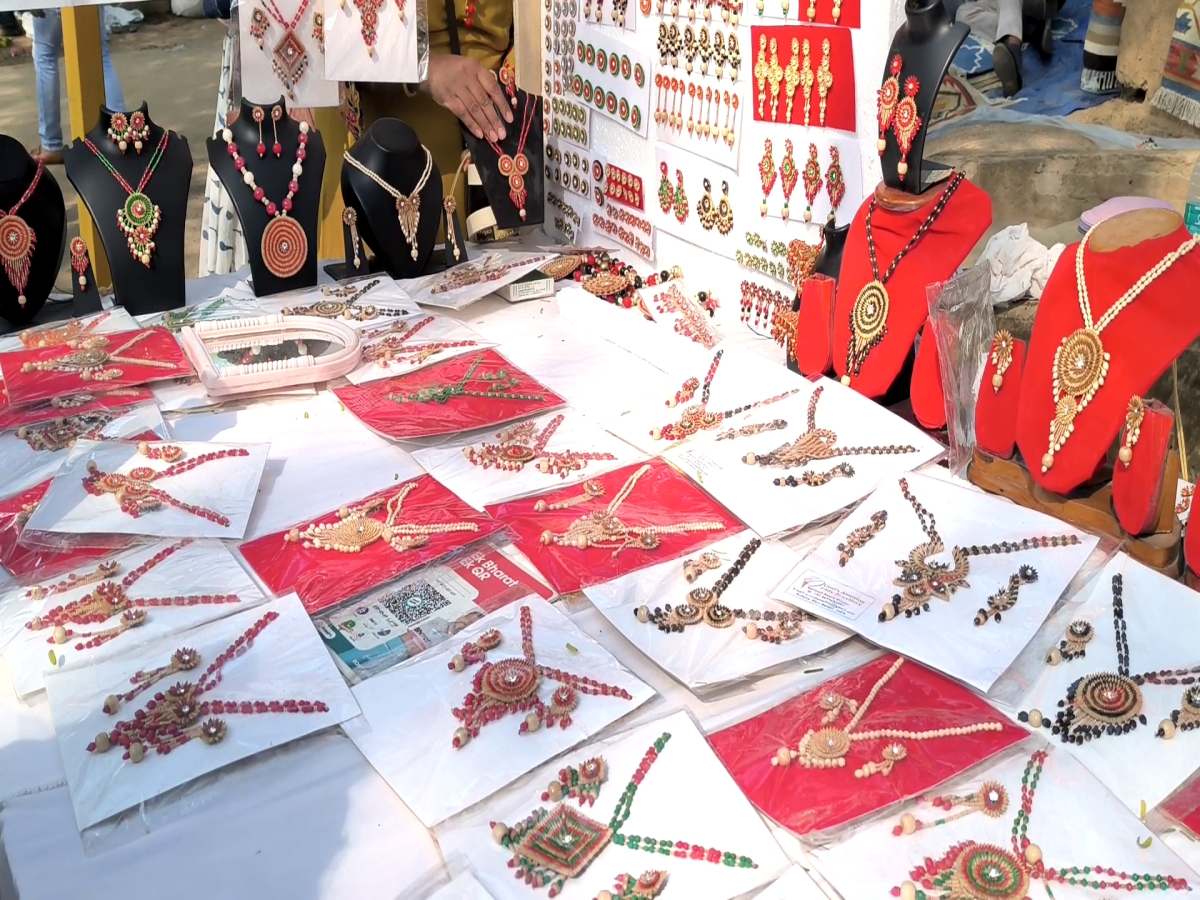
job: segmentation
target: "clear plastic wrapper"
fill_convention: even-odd
[[[246,394],[231,398],[219,398],[210,396],[197,377],[160,382],[152,386],[155,400],[164,415],[207,411],[236,402],[244,402],[252,400],[273,400],[283,398],[311,398],[318,392],[311,386],[298,386],[277,390]]]
[[[772,535],[819,521],[854,503],[885,481],[941,456],[945,448],[917,428],[852,389],[824,378],[813,384],[797,378],[804,386],[797,394],[738,416],[684,444],[667,447],[663,456],[695,480],[760,534]],[[840,456],[840,450],[858,451]]]
[[[138,538],[132,536],[122,539],[113,537],[112,547],[64,547],[57,549],[24,545],[21,541],[27,522],[50,487],[51,481],[47,480],[39,485],[0,501],[0,564],[20,582],[25,583],[35,580],[52,578],[88,561],[101,558],[119,548],[129,546],[137,542]]]
[[[476,508],[563,485],[576,484],[608,471],[644,459],[644,454],[607,432],[578,412],[569,408],[505,427],[500,431],[475,437],[472,441],[457,440],[447,444],[416,450],[413,455],[432,475]]]
[[[960,472],[969,461],[975,446],[974,424],[976,399],[982,374],[995,335],[995,321],[989,288],[990,272],[987,266],[975,266],[944,282],[927,286],[926,290],[933,332],[922,337],[936,341],[946,412],[951,471]]]
[[[117,388],[73,395],[68,398],[48,400],[22,406],[0,406],[0,432],[14,430],[22,426],[34,426],[60,419],[68,415],[79,415],[121,409],[154,400],[154,393],[146,388]]]
[[[135,330],[139,325],[122,306],[64,322],[52,323],[23,330],[16,333],[0,336],[0,353],[65,345],[69,341],[92,335],[110,334]]]
[[[456,638],[353,688],[364,717],[346,729],[364,755],[421,821],[430,827],[486,798],[556,754],[587,740],[650,699],[655,693],[548,602],[533,596],[495,611],[464,630]],[[491,699],[503,694],[511,702],[501,703]]]
[[[402,897],[406,900],[495,900],[492,896],[480,883],[472,871],[466,870],[437,883],[432,883],[417,889],[411,889],[398,897]]]
[[[713,304],[710,308],[696,296],[689,295],[682,279],[676,279],[642,292],[646,309],[658,323],[707,350],[714,350],[723,337],[714,322],[716,297],[708,299]]]
[[[798,865],[793,865],[775,882],[759,893],[754,895],[753,900],[828,900],[828,895],[819,888],[810,875]]]
[[[324,26],[323,62],[325,78],[331,81],[417,84],[425,79],[428,69],[428,26],[425,0],[415,0],[412,7],[387,4],[376,6],[364,4],[361,9],[352,4],[327,5]],[[370,34],[371,44],[366,43],[364,34]],[[364,20],[364,14],[371,16],[371,23]]]
[[[200,322],[184,328],[179,335],[180,342],[198,374],[201,383],[210,396],[229,396],[329,381],[344,375],[358,364],[361,348],[357,332],[340,321],[311,316],[290,316],[267,314],[250,318]]]
[[[357,684],[458,635],[461,631],[488,614],[535,593],[548,600],[553,592],[524,570],[491,542],[463,549],[442,560],[431,562],[395,581],[312,615],[313,623],[348,683]]]
[[[131,440],[159,441],[167,437],[167,430],[157,407],[152,402],[135,406],[85,411],[63,411],[57,419],[29,425],[22,425],[13,430],[0,432],[0,470],[5,472],[6,482],[2,493],[18,493],[29,489],[53,477],[68,456],[72,445],[78,440],[112,441]]]
[[[205,625],[184,635],[160,639],[94,665],[52,673],[45,682],[67,776],[77,826],[81,831],[214,770],[357,716],[358,708],[294,595],[264,606]],[[172,672],[138,690],[162,666],[179,665],[181,649],[199,656],[189,692],[164,695],[176,679]],[[105,713],[106,697],[124,689],[116,715]],[[174,714],[187,724],[174,732],[163,731]],[[150,715],[134,716],[151,702]]]
[[[1034,636],[1065,589],[1099,543],[1096,538],[1055,519],[945,479],[910,472],[905,478],[910,493],[936,524],[937,541],[924,530],[913,505],[903,496],[900,479],[884,481],[771,595],[852,630],[872,642],[921,661],[986,693]],[[1065,538],[1076,543],[1006,552],[995,546],[1035,539]],[[923,596],[926,608],[913,616],[896,612],[896,599]],[[941,597],[932,588],[940,584]]]
[[[867,705],[872,688],[893,669],[899,658],[889,654],[794,698],[758,716],[710,735],[709,743],[751,802],[769,818],[795,833],[819,841],[831,836],[832,830],[906,798],[920,794],[1027,737],[1026,733],[972,692],[937,673],[909,661],[903,662]],[[843,764],[807,767],[802,756],[785,765],[777,765],[782,748],[795,752],[809,732],[814,732],[811,742],[834,740],[834,747],[844,749]],[[921,739],[866,736],[885,729],[913,733],[986,725],[996,729]],[[889,749],[901,745],[904,753],[891,753],[894,761],[888,772],[856,777],[861,768],[888,758]],[[855,728],[846,731],[857,709],[868,708]]]
[[[433,275],[403,282],[413,301],[422,305],[455,310],[460,310],[522,277],[555,256],[550,254],[533,254],[514,250],[495,248],[476,256],[468,261]]]
[[[131,387],[166,379],[192,375],[193,371],[170,332],[160,327],[108,334],[91,334],[75,341],[75,346],[62,345],[0,353],[0,372],[11,404],[22,405],[91,391],[97,383],[107,388]]]
[[[177,335],[186,327],[193,326],[198,323],[241,318],[259,315],[264,312],[257,299],[252,296],[246,297],[237,292],[226,290],[214,298],[176,310],[142,316],[137,320],[145,327],[163,327]]]
[[[1131,891],[1180,896],[1196,879],[1195,873],[1151,833],[1070,755],[1052,748],[1040,764],[1037,745],[1024,744],[994,762],[946,785],[938,793],[953,805],[953,813],[968,813],[940,825],[932,821],[951,817],[929,802],[913,802],[839,836],[840,840],[813,852],[814,865],[844,898],[905,896],[907,881],[927,897],[971,896],[949,888],[974,875],[978,896],[1003,897],[1052,896],[1060,900],[1091,900]],[[924,824],[910,835],[903,832],[904,814]],[[1003,811],[993,816],[983,813],[984,803]]]
[[[422,315],[366,327],[361,330],[362,346],[362,362],[345,377],[356,385],[404,374],[456,357],[494,346],[464,324],[450,317],[437,315]]]
[[[1051,620],[1033,642],[1044,646],[1038,678],[1017,704],[1020,711],[1038,710],[1045,718],[1044,736],[1057,743],[1049,730],[1070,688],[1080,679],[1097,673],[1119,673],[1118,642],[1114,629],[1114,577],[1121,579],[1124,652],[1129,674],[1156,673],[1200,667],[1200,650],[1193,636],[1200,625],[1200,610],[1194,590],[1137,563],[1123,553],[1112,558],[1090,587]],[[1122,701],[1140,702],[1139,713],[1147,721],[1124,734],[1107,734],[1091,740],[1064,744],[1064,750],[1075,756],[1132,811],[1140,814],[1143,804],[1153,808],[1193,774],[1200,749],[1200,734],[1169,721],[1174,716],[1180,724],[1200,720],[1200,692],[1179,681],[1190,681],[1195,675],[1167,674],[1176,684],[1146,682],[1139,686],[1123,683],[1129,693],[1120,695]],[[1086,681],[1076,690],[1077,707],[1097,690]],[[1174,725],[1169,740],[1157,735],[1165,724]],[[1047,651],[1059,662],[1049,666]],[[1066,658],[1079,648],[1084,656]],[[1086,641],[1075,636],[1077,631],[1090,636]],[[1087,706],[1075,715],[1078,723]],[[1086,623],[1087,627],[1072,628],[1074,623]]]
[[[502,424],[565,405],[566,401],[493,350],[486,349],[480,352],[447,360],[419,371],[359,386],[340,387],[334,390],[340,401],[369,428],[393,441],[442,436]]]
[[[702,548],[730,533],[742,531],[742,523],[665,462],[656,459],[644,464],[627,466],[599,476],[584,483],[540,495],[487,507],[487,511],[511,531],[516,545],[556,590],[565,593],[643,569],[662,559],[671,559]]]
[[[309,612],[316,612],[382,584],[413,568],[501,531],[502,524],[468,506],[427,474],[410,481],[398,484],[283,531],[242,544],[238,552],[268,588],[277,594],[294,589]],[[430,595],[398,609],[410,625],[435,608],[436,599]]]
[[[28,546],[52,548],[88,544],[110,546],[112,535],[140,535],[150,537],[210,537],[234,540],[243,538],[267,459],[269,444],[104,442],[78,440],[27,523],[20,542]]]
[[[409,320],[422,312],[406,291],[385,273],[301,290],[257,298],[263,311],[288,315],[313,315],[326,318],[337,318],[357,329],[377,325],[392,319]]]
[[[709,748],[703,735],[686,712],[677,712],[576,749],[543,766],[484,804],[441,825],[435,834],[444,854],[468,853],[480,881],[499,900],[529,900],[530,890],[521,877],[514,878],[513,862],[519,848],[502,846],[493,839],[493,822],[517,826],[541,809],[547,811],[544,855],[554,858],[565,856],[567,847],[554,823],[560,819],[582,823],[579,830],[594,838],[577,849],[582,871],[566,881],[556,895],[563,900],[593,900],[603,889],[621,897],[616,881],[622,875],[636,879],[654,871],[667,876],[665,895],[697,900],[731,900],[753,891],[780,876],[790,863],[773,837]],[[606,777],[593,802],[578,801],[564,794],[560,804],[550,801],[547,789],[567,766],[582,772],[588,760],[603,759]],[[604,834],[610,820],[618,825],[618,835]],[[551,883],[557,886],[560,876],[551,874]]]
[[[653,610],[685,603],[691,590],[698,588],[711,589],[732,565],[754,535],[746,530],[706,546],[705,554],[715,554],[716,567],[696,569],[702,573],[689,582],[685,561],[696,564],[699,553],[676,558],[585,589],[587,597],[638,650],[694,692],[701,694],[750,677],[762,670],[815,655],[849,638],[850,633],[818,620],[804,621],[797,635],[779,643],[749,637],[746,626],[751,621],[765,632],[772,622],[746,617],[736,620],[731,627],[714,627],[703,620],[680,631],[662,631],[653,621],[642,622],[636,612],[641,605]],[[767,598],[769,593],[796,564],[798,556],[780,543],[766,542],[754,553],[718,601],[730,609],[782,614],[795,612],[790,607]]]
[[[86,564],[54,580],[8,590],[0,596],[0,647],[17,695],[24,698],[42,689],[45,677],[53,672],[77,669],[127,651],[132,647],[183,633],[212,620],[236,614],[264,602],[266,598],[226,548],[217,541],[184,541],[148,544]]]

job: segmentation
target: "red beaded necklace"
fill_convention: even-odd
[[[73,638],[87,639],[76,644],[76,650],[92,649],[113,640],[125,631],[146,624],[148,608],[166,608],[241,602],[237,595],[194,595],[139,599],[129,596],[128,591],[141,577],[192,541],[185,539],[161,550],[125,576],[119,583],[112,580],[120,566],[115,560],[102,563],[94,574],[79,578],[71,578],[45,589],[39,588],[33,599],[70,589],[92,581],[101,580],[94,589],[79,599],[52,609],[26,623],[26,629],[37,631],[52,627],[54,631],[47,643],[61,645]],[[103,623],[119,613],[121,617],[117,625],[97,632],[76,632],[66,626]]]
[[[32,256],[36,246],[36,233],[17,213],[35,192],[44,171],[44,163],[38,160],[32,181],[14,206],[0,216],[0,261],[9,280],[18,293],[18,304],[23,308],[27,302],[25,294]]]
[[[522,222],[526,219],[525,201],[527,196],[524,179],[529,169],[529,162],[524,152],[529,132],[535,117],[540,97],[526,95],[526,106],[523,114],[522,125],[515,154],[511,156],[504,152],[498,144],[489,138],[488,143],[497,155],[498,159],[497,167],[500,174],[508,178],[510,186],[510,197],[514,206],[518,209]]]
[[[579,452],[570,450],[546,451],[546,445],[564,420],[564,415],[557,415],[538,433],[536,422],[525,422],[497,434],[498,443],[482,443],[478,448],[471,446],[464,447],[464,454],[470,463],[483,469],[494,468],[508,472],[520,472],[527,464],[537,460],[537,469],[546,474],[556,474],[565,479],[570,472],[581,471],[591,461],[616,460],[615,456],[609,453]]]
[[[224,650],[206,669],[197,683],[183,682],[159,693],[130,719],[117,722],[112,732],[102,732],[87,746],[88,752],[103,753],[115,746],[124,748],[123,758],[137,764],[142,760],[147,749],[152,748],[158,755],[166,755],[197,737],[207,745],[219,743],[227,732],[226,722],[216,716],[238,714],[308,714],[329,712],[325,702],[308,700],[228,701],[201,698],[221,682],[225,664],[250,651],[256,637],[280,615],[271,610]],[[199,662],[199,654],[186,649],[177,651],[164,669],[136,673],[131,680],[135,685],[150,682],[124,696],[130,699],[158,678],[182,669],[195,667]],[[113,714],[117,708],[108,701],[120,699],[109,695],[104,711]],[[201,721],[204,716],[214,717]],[[181,654],[188,657],[180,661]]]

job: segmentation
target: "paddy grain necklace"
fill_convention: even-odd
[[[38,186],[44,170],[44,163],[39,160],[32,181],[14,206],[0,214],[0,261],[10,282],[18,294],[18,304],[23,308],[27,302],[25,292],[28,282],[31,260],[36,244],[36,233],[17,213],[30,199]]]
[[[492,468],[507,472],[519,472],[530,462],[537,461],[537,469],[544,474],[556,474],[565,479],[569,473],[580,471],[591,461],[616,460],[612,453],[579,452],[570,450],[546,451],[546,445],[564,420],[564,415],[556,415],[539,433],[536,422],[525,422],[496,434],[499,443],[483,443],[477,448],[469,445],[463,448],[464,455],[472,465],[485,469]]]
[[[526,220],[525,202],[527,195],[524,179],[529,169],[529,163],[524,151],[531,126],[535,118],[540,97],[527,95],[527,101],[515,154],[511,156],[504,152],[500,146],[489,138],[488,142],[498,158],[497,167],[500,174],[508,179],[510,187],[510,199],[519,212],[522,223]]]
[[[168,143],[169,131],[165,130],[135,190],[114,166],[88,138],[84,137],[82,141],[127,193],[127,198],[117,213],[118,228],[127,237],[127,246],[132,257],[148,268],[155,248],[154,236],[161,222],[161,210],[144,192],[163,156]]]
[[[425,167],[415,186],[410,193],[404,194],[347,152],[344,155],[344,159],[352,167],[372,181],[394,199],[398,220],[404,239],[410,246],[410,256],[415,261],[419,256],[417,233],[420,217],[420,195],[430,176],[433,162],[431,152],[422,144],[425,155]]]

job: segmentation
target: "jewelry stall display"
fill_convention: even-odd
[[[277,97],[281,91],[287,95],[292,106],[299,108],[337,106],[339,102],[338,82],[325,79],[321,58],[322,48],[309,25],[317,0],[256,0],[239,11],[240,45],[247,50],[240,55],[240,73],[246,96]],[[335,27],[334,18],[347,15],[343,10],[334,11],[331,6],[325,25],[326,34]],[[360,45],[354,56],[366,57],[357,27],[351,32]]]
[[[46,325],[42,325],[0,337],[0,354],[15,350],[43,350],[48,347],[61,347],[69,341],[95,334],[115,334],[122,331],[134,331],[139,327],[137,322],[121,305],[97,314]],[[8,402],[0,391],[0,409]]]
[[[486,511],[510,530],[516,544],[558,592],[578,590],[584,584],[597,584],[646,567],[660,560],[697,550],[740,525],[729,513],[660,460],[638,466],[629,466],[596,476],[581,484],[537,496],[489,506]]]
[[[640,460],[642,455],[576,411],[570,409],[525,421],[471,441],[418,449],[413,455],[430,474],[477,508],[556,486],[579,483],[604,472]]]
[[[1195,731],[1200,653],[1187,637],[1200,615],[1191,604],[1190,590],[1119,553],[1110,561],[1082,597],[1051,619],[1035,640],[1050,644],[1044,666],[1031,671],[1032,683],[1015,704],[1021,711],[1018,718],[1080,761],[1131,810],[1139,813],[1143,800],[1152,809],[1190,777],[1197,738]]]
[[[770,834],[723,771],[687,712],[680,712],[577,749],[542,767],[527,781],[494,797],[481,809],[455,819],[439,829],[439,839],[453,854],[473,849],[476,875],[496,900],[531,900],[552,895],[570,898],[692,898],[702,900],[752,895],[787,869],[789,863]],[[583,807],[562,788],[563,776],[574,782],[574,771],[589,782],[589,803]],[[604,767],[591,779],[594,762]]]
[[[776,330],[776,323],[790,316],[793,298],[781,292],[744,279],[741,283],[740,320],[757,335],[773,337],[781,347],[792,339],[787,335]]]
[[[9,402],[20,405],[69,396],[103,385],[104,389],[132,387],[155,381],[192,375],[193,371],[170,332],[159,327],[141,330],[108,334],[87,333],[58,345],[0,353],[0,368]]]
[[[729,193],[730,184],[725,171],[691,153],[683,153],[660,142],[655,149],[660,178],[658,197],[659,202],[650,206],[648,214],[653,225],[708,251],[732,259],[736,250],[735,240],[727,239],[735,226],[734,206]],[[675,176],[670,208],[665,205],[661,179],[664,165]]]
[[[395,440],[446,435],[502,424],[565,405],[565,400],[510,363],[494,350],[486,350],[443,361],[418,371],[362,385],[336,388],[334,392],[347,409],[374,432]]]
[[[325,4],[324,26],[324,78],[330,81],[396,82],[410,84],[419,82],[421,77],[421,53],[418,47],[419,16],[407,0],[339,0],[336,6],[331,3]]]
[[[1099,900],[1128,893],[1182,896],[1195,874],[1081,767],[1065,752],[1026,748],[1002,756],[979,772],[949,783],[943,790],[957,796],[999,785],[1009,798],[1007,812],[996,815],[972,815],[896,838],[893,833],[897,816],[892,814],[840,836],[840,843],[814,853],[813,863],[842,896],[896,897],[902,900],[1018,900],[1022,898],[1047,897]],[[904,816],[918,811],[917,798],[901,807]]]
[[[818,835],[909,797],[917,796],[1024,739],[1026,735],[974,693],[929,669],[889,654],[797,696],[753,718],[710,735],[711,746],[751,802],[766,816],[799,835]]]
[[[244,534],[266,461],[268,444],[239,445],[198,443],[97,442],[78,439],[28,523],[23,539],[51,546],[74,542],[87,544],[89,535],[124,534],[157,537],[211,537],[238,541]],[[44,533],[40,541],[33,541],[31,534]]]
[[[785,604],[766,599],[768,594],[796,563],[798,557],[781,543],[761,541],[745,530],[708,546],[701,552],[658,563],[640,571],[584,588],[589,600],[637,648],[698,695],[785,662],[810,657],[844,641],[849,633],[800,613]],[[750,551],[752,541],[760,545]]]
[[[766,181],[755,185],[755,190],[763,189],[765,215],[785,223],[784,227],[762,223],[765,237],[811,236],[811,243],[819,242],[821,235],[811,230],[800,231],[790,226],[808,224],[821,225],[833,217],[838,209],[857,209],[864,200],[859,179],[845,180],[844,171],[858,172],[861,156],[858,140],[853,138],[829,138],[820,133],[816,142],[772,137],[772,125],[751,120],[746,126],[747,146],[760,149],[760,163],[764,164],[767,156],[763,146],[771,140],[773,161],[778,168],[778,177],[768,190]],[[786,152],[789,144],[793,148],[791,153]]]
[[[629,45],[613,39],[593,26],[580,25],[574,46],[575,68],[569,96],[616,121],[643,137],[647,134],[647,115],[650,109],[650,83],[651,59]]]
[[[217,542],[183,540],[172,543],[158,542],[86,562],[60,576],[23,587],[12,587],[0,597],[0,641],[17,696],[27,697],[43,689],[43,678],[51,672],[85,667],[151,641],[184,634],[201,624],[241,612],[266,600],[229,551]]]
[[[869,493],[876,485],[933,459],[943,451],[940,445],[906,422],[825,379],[812,388],[807,381],[796,379],[805,388],[780,402],[737,419],[737,439],[712,433],[681,447],[668,449],[664,456],[723,503],[759,534],[771,535],[824,518]],[[779,501],[780,487],[789,489],[786,502]]]
[[[434,363],[492,346],[477,333],[454,318],[436,315],[420,315],[372,324],[358,331],[362,342],[361,364],[345,376],[351,383],[356,385],[418,370]]]
[[[270,590],[277,595],[295,590],[308,611],[320,611],[364,591],[372,589],[416,567],[495,533],[501,526],[470,507],[428,475],[423,475],[343,506],[327,514],[242,544],[237,550],[247,564]]]
[[[357,716],[360,710],[296,598],[287,597],[263,607],[127,649],[122,655],[88,666],[63,670],[46,678],[46,688],[76,820],[81,831],[220,768]],[[195,667],[158,684],[121,705],[116,713],[106,710],[106,701],[166,664],[179,666],[180,654]]]
[[[832,28],[808,25],[763,25],[751,26],[751,44],[755,49],[753,73],[753,111],[755,120],[775,124],[825,128],[853,132],[857,130],[856,113],[855,72],[851,31],[846,28]],[[789,120],[786,115],[789,105],[795,111]]]
[[[929,665],[983,692],[988,692],[1038,631],[1055,603],[1097,546],[1097,539],[1050,517],[942,479],[911,472],[900,479],[890,475],[771,595],[855,631],[866,639]],[[887,512],[887,527],[856,551],[850,565],[840,566],[840,545],[881,511]],[[1007,595],[1012,575],[1019,575],[1019,594]]]
[[[468,626],[449,640],[423,652],[418,659],[356,685],[354,692],[373,728],[351,730],[352,738],[363,754],[419,819],[429,828],[492,794],[533,768],[637,709],[655,694],[550,603],[531,595],[527,600],[504,606]],[[416,768],[409,763],[416,754],[433,764]]]

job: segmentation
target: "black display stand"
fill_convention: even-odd
[[[263,203],[255,199],[253,191],[244,181],[221,133],[206,141],[210,165],[225,187],[234,205],[246,239],[253,287],[256,296],[264,296],[316,286],[318,274],[318,228],[321,188],[326,155],[321,135],[310,128],[307,138],[306,152],[289,216],[303,228],[307,243],[307,256],[301,269],[292,277],[280,278],[269,271],[263,259],[262,238],[272,219]],[[265,105],[242,100],[238,117],[228,128],[247,169],[254,175],[256,185],[264,190],[266,198],[278,206],[287,195],[299,144],[300,124],[289,117],[284,97]],[[258,157],[259,127],[252,117],[254,108],[263,109],[262,136],[267,149],[263,157]],[[271,109],[278,106],[284,114],[273,130]],[[282,149],[277,158],[271,148],[277,137]]]
[[[91,253],[84,243],[84,258],[86,265],[81,273],[71,266],[73,303],[72,314],[75,318],[93,314],[101,311],[102,305],[91,261]],[[79,282],[82,275],[83,285]]]
[[[920,88],[915,99],[922,125],[916,133],[906,161],[908,167],[906,176],[902,181],[897,170],[902,156],[894,134],[890,129],[885,135],[886,146],[882,158],[883,179],[886,185],[914,194],[921,194],[931,181],[928,173],[929,165],[923,159],[923,150],[931,115],[940,86],[958,49],[970,33],[969,26],[954,23],[941,0],[907,0],[905,7],[906,22],[896,32],[887,57],[881,83],[889,77],[891,61],[897,55],[902,57],[904,65],[899,77],[900,97],[904,98],[903,85],[911,75],[919,80]]]
[[[437,232],[444,212],[441,176],[435,162],[432,166],[427,182],[419,193],[420,213],[417,225],[417,258],[413,259],[411,246],[401,231],[395,198],[367,176],[348,163],[343,163],[341,179],[343,199],[346,205],[356,211],[359,237],[375,251],[375,260],[391,277],[401,279],[417,277],[425,272],[435,246]],[[413,129],[398,119],[385,118],[375,121],[367,132],[353,145],[348,154],[399,192],[406,195],[414,190],[425,168],[426,152]]]
[[[164,311],[185,306],[185,264],[184,241],[187,206],[193,163],[186,138],[171,131],[164,153],[143,192],[161,209],[160,224],[154,237],[155,247],[148,267],[131,255],[126,238],[118,226],[117,212],[124,206],[129,194],[81,139],[74,142],[64,150],[65,173],[82,198],[97,227],[111,269],[115,302],[135,315]],[[107,133],[113,111],[101,106],[99,122],[86,136],[131,186],[136,189],[165,130],[150,120],[145,102],[139,108],[146,117],[150,132],[139,155],[131,146],[123,155]]]
[[[29,198],[15,214],[34,231],[35,239],[25,291],[26,304],[22,307],[18,301],[18,292],[0,268],[0,317],[16,325],[24,325],[31,322],[44,305],[54,287],[66,240],[66,219],[63,195],[57,182],[46,167],[37,186]],[[6,212],[16,205],[32,183],[37,171],[37,164],[18,141],[6,135],[0,135],[0,211]]]
[[[850,226],[849,222],[842,226],[838,226],[835,220],[829,220],[823,228],[823,246],[814,267],[814,273],[824,275],[836,281],[839,277],[842,258]]]
[[[496,220],[496,228],[509,229],[544,223],[544,180],[542,176],[544,165],[543,105],[540,97],[518,89],[516,93],[517,105],[512,110],[513,122],[506,125],[504,138],[496,144],[503,153],[515,159],[528,113],[532,106],[532,118],[521,151],[528,161],[528,169],[524,176],[524,186],[527,193],[524,204],[525,218],[521,217],[518,207],[512,201],[509,177],[501,173],[498,166],[499,156],[487,139],[478,139],[466,128],[460,125],[460,129]]]

